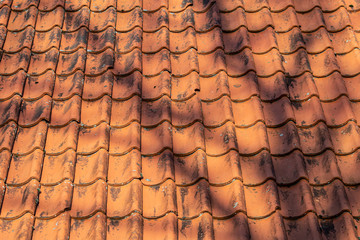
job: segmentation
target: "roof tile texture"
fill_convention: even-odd
[[[246,0],[104,0],[0,0],[0,236],[6,239],[345,239],[358,239],[360,235],[360,132],[359,128],[360,114],[360,1],[356,0],[262,0],[258,1]]]

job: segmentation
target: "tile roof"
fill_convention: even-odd
[[[0,238],[9,239],[342,239],[358,239],[360,235],[360,80],[360,0],[132,0],[0,0]]]

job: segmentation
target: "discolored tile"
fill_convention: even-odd
[[[64,15],[64,10],[62,7],[58,7],[53,10],[49,12],[39,12],[36,23],[36,30],[39,31],[45,32],[50,30],[56,26],[59,26],[57,27],[62,28]]]
[[[47,153],[53,155],[57,155],[61,153],[63,153],[69,149],[71,149],[76,150],[78,131],[78,124],[71,122],[71,123],[63,127],[59,128],[54,128],[50,127],[48,131],[48,135],[46,141],[46,145],[45,149]]]
[[[75,165],[76,159],[74,150],[68,150],[64,152],[64,153],[52,156],[50,155],[45,155],[44,157],[42,170],[41,183],[46,185],[47,184],[52,184],[59,183],[66,179],[73,181],[74,177],[75,170]]]
[[[34,228],[33,237],[35,239],[65,239],[68,237],[70,228],[70,220],[69,215],[68,213],[64,213],[52,219],[36,219],[34,225],[35,230]]]
[[[22,49],[25,48],[31,48],[31,46],[34,36],[34,32],[36,31],[30,27],[28,27],[23,30],[18,32],[16,32],[8,31],[6,35],[5,41],[3,46],[3,50],[7,52],[17,52]]]
[[[79,131],[78,144],[77,149],[77,153],[81,155],[86,155],[94,153],[101,149],[103,149],[108,150],[109,140],[109,126],[105,123],[101,123],[100,125],[92,127],[93,128],[81,128]]]
[[[61,37],[61,29],[58,27],[54,27],[54,28],[48,31],[44,32],[35,32],[34,41],[33,40],[32,50],[33,52],[40,53],[45,52],[52,48],[54,48],[59,49]]]
[[[43,120],[48,121],[49,121],[50,117],[51,108],[52,102],[51,98],[49,96],[45,95],[45,96],[39,99],[40,100],[30,101],[23,101],[21,105],[19,116],[19,122],[18,120],[19,125],[24,126],[33,126]]]
[[[13,154],[21,155],[25,155],[35,150],[35,149],[39,149],[43,150],[44,149],[45,141],[47,130],[47,125],[45,121],[40,121],[40,122],[35,125],[35,126],[23,128],[21,126],[18,130],[16,135],[16,139],[13,148]]]
[[[38,11],[36,7],[34,6],[30,6],[29,8],[23,11],[12,11],[9,18],[7,28],[11,31],[19,31],[24,29],[28,26],[36,27],[35,26],[35,24]]]

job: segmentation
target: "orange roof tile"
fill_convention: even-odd
[[[0,236],[6,239],[330,239],[358,239],[360,235],[360,131],[360,0],[354,0],[231,0],[102,0],[0,0]]]

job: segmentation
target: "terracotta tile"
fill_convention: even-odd
[[[271,152],[273,154],[278,155],[282,155],[290,153],[293,149],[300,148],[300,140],[302,140],[301,135],[302,137],[303,131],[298,134],[298,130],[293,122],[289,122],[284,125],[280,127],[276,128],[268,128],[267,130]],[[313,138],[310,132],[310,135],[308,135],[304,134],[304,138]],[[299,141],[299,135],[301,134],[300,139]],[[303,144],[301,146],[304,148]]]
[[[54,89],[53,94],[53,99],[56,100],[63,100],[68,99],[75,95],[81,95],[83,86],[83,81],[84,77],[82,72],[81,71],[77,71],[73,74],[68,76],[56,76]]]
[[[291,102],[292,108],[293,109],[296,120],[296,125],[304,127],[315,124],[319,121],[326,121],[326,115],[324,115],[324,112],[320,103],[320,100],[316,97],[312,97],[308,99],[309,100],[298,102]]]
[[[238,8],[233,11],[229,13],[223,14],[225,13],[221,13],[221,27],[223,31],[228,32],[232,32],[242,27],[242,26],[247,27],[245,14],[244,9],[240,8]]]
[[[359,93],[357,90],[357,84],[359,83],[358,81],[360,77],[360,75],[358,75],[354,77],[344,78],[339,77],[339,83],[341,79],[344,80],[343,82],[347,90],[347,91],[345,89],[345,93],[347,92],[348,96],[349,94],[349,99],[357,101],[356,100],[360,99]]]
[[[312,154],[310,155],[316,154],[321,152],[325,149],[331,147],[332,145],[329,138],[329,133],[325,124],[321,123],[320,123],[316,125],[315,126],[308,129],[298,129],[300,141],[302,149],[305,154]]]
[[[251,45],[247,45],[252,47],[253,53],[257,54],[261,54],[266,53],[275,48],[277,48],[277,42],[273,28],[269,27],[264,30],[264,31],[253,33],[249,33],[249,37],[250,39]]]
[[[174,126],[183,126],[190,125],[195,122],[198,121],[202,121],[203,116],[202,113],[202,109],[200,101],[200,99],[196,96],[193,97],[185,101],[178,102],[172,101],[171,110],[171,121]]]
[[[136,71],[126,76],[116,76],[114,79],[114,84],[112,94],[112,98],[118,100],[124,100],[129,98],[135,95],[139,95],[141,94],[142,84],[142,75],[140,72]],[[144,76],[143,80],[144,78],[143,85],[146,81],[146,79]]]
[[[282,58],[277,49],[272,49],[272,50],[265,54],[257,55],[258,54],[253,54],[253,56],[258,76],[265,77],[271,76],[275,73],[284,71],[284,68],[282,64]]]
[[[268,8],[264,8],[256,12],[246,12],[246,18],[247,26],[250,32],[261,31],[268,27],[273,25],[273,21],[272,16]]]
[[[145,53],[155,53],[159,51],[164,48],[169,50],[170,41],[169,32],[167,28],[161,28],[161,29],[155,32],[144,32],[142,38],[143,36],[142,45],[142,51]]]
[[[71,123],[63,127],[59,128],[54,128],[50,127],[48,131],[48,133],[46,141],[46,148],[45,146],[46,153],[53,155],[57,155],[61,153],[64,153],[66,150],[71,149],[76,150],[78,131],[78,127],[77,123],[71,122]]]
[[[47,51],[52,48],[60,49],[59,48],[61,37],[61,29],[58,27],[54,27],[54,28],[46,32],[36,32],[34,38],[32,49],[33,52],[40,53]]]
[[[121,12],[127,12],[137,7],[142,7],[142,2],[141,0],[137,0],[129,2],[130,1],[124,0],[117,0],[117,10]]]
[[[55,71],[56,65],[58,60],[59,52],[54,48],[53,48],[48,51],[44,53],[36,54],[32,54],[29,67],[28,73],[32,75],[40,75],[49,70],[51,70]]]
[[[358,126],[353,122],[351,121],[342,127],[331,129],[329,129],[333,146],[335,153],[342,154],[342,155],[346,154],[351,153],[357,148],[358,148],[360,139]]]
[[[51,126],[62,126],[66,125],[70,122],[73,121],[80,122],[80,116],[81,98],[78,96],[73,96],[73,97],[67,100],[61,101],[54,101],[52,105],[51,117],[51,121],[50,122]]]
[[[53,10],[49,12],[39,12],[38,17],[37,15],[36,28],[34,28],[38,31],[48,31],[56,26],[62,28],[64,15],[64,10],[62,7],[58,7]]]
[[[205,140],[207,152],[208,155],[222,155],[232,149],[236,150],[238,149],[238,145],[236,139],[235,126],[231,123],[229,122],[217,128],[205,128],[204,135],[205,133]]]
[[[31,6],[35,6],[36,8],[39,3],[39,0],[29,1],[18,0],[14,0],[12,4],[12,9],[14,10],[21,11],[26,9],[30,7]]]
[[[298,27],[294,27],[290,31],[281,33],[276,33],[276,39],[278,43],[279,52],[288,54],[294,52],[300,48],[306,48],[305,44],[306,44],[305,40],[309,40],[308,44],[309,42],[308,49],[312,49],[313,47],[313,41],[319,41],[314,43],[320,43],[320,42],[318,38],[314,38],[315,33],[306,33],[302,34],[301,31]],[[320,33],[317,37],[323,37]],[[325,30],[322,28],[317,31]],[[307,39],[306,36],[310,36]],[[322,45],[319,47],[323,47]],[[318,47],[317,45],[314,46]],[[327,35],[326,31],[325,32]]]
[[[316,30],[321,27],[327,27],[326,23],[325,22],[325,13],[323,16],[321,9],[319,8],[313,8],[311,11],[307,12],[297,13],[297,17],[300,27],[303,32],[312,32]]]
[[[99,32],[97,31],[102,31],[109,27],[115,27],[116,10],[112,7],[102,12],[92,12],[90,13],[90,17],[89,30]]]
[[[92,1],[91,0],[90,9],[92,11],[103,11],[110,7],[112,7],[116,6],[116,1],[118,0],[106,0],[102,2]]]
[[[216,2],[213,0],[205,1],[197,0],[193,0],[193,5],[194,11],[199,12],[203,12],[207,10],[211,5],[212,7],[212,3]]]
[[[214,28],[215,27],[221,27],[221,16],[218,8],[217,8],[216,4],[213,4],[210,8],[205,11],[207,12],[198,12],[194,14],[195,20],[195,29],[200,32],[205,32],[210,30]]]
[[[24,214],[28,212],[34,214],[36,206],[36,199],[38,199],[39,189],[40,185],[37,180],[32,180],[24,185],[17,187],[13,187],[7,186],[3,202],[0,216],[3,218],[17,218]]]
[[[280,200],[278,194],[278,188],[275,182],[270,180],[259,186],[244,186],[244,192],[246,204],[247,214],[250,217],[260,217],[268,215],[273,212],[280,207]],[[251,227],[250,223],[248,227]]]
[[[347,198],[348,196],[351,212],[353,216],[358,216],[360,215],[360,211],[359,204],[357,200],[359,197],[360,192],[360,188],[357,186],[347,186],[345,187]]]
[[[65,179],[73,181],[74,175],[75,169],[74,171],[75,159],[75,150],[68,150],[61,154],[53,156],[49,155],[45,155],[43,163],[41,182],[43,184],[52,184],[59,183]]]
[[[26,49],[22,49],[20,52],[14,53],[4,53],[0,62],[0,74],[5,75],[11,75],[16,73],[22,70],[26,71],[27,70],[30,59],[30,50],[25,48]]]
[[[188,156],[176,156],[174,160],[175,176],[175,180],[177,185],[188,185],[193,184],[197,181],[202,178],[211,180],[208,176],[208,170],[210,170],[207,165],[206,154],[203,150],[198,150],[192,154]],[[173,167],[171,166],[166,168],[167,171],[173,171]]]
[[[304,100],[308,99],[313,96],[319,96],[318,90],[321,91],[323,90],[316,86],[315,82],[313,76],[309,73],[307,72],[297,77],[287,77],[282,80],[288,85],[290,98],[293,101]]]
[[[142,70],[142,62],[141,58],[142,52],[138,49],[134,49],[134,50],[130,52],[125,54],[121,54],[115,53],[115,59],[113,72],[117,75],[128,75],[133,72],[137,70],[140,71]]]
[[[231,183],[225,186],[210,186],[210,191],[212,210],[213,216],[221,218],[233,215],[235,212],[242,211],[242,212],[246,211],[244,191],[243,186],[240,180],[236,180]]]
[[[311,55],[309,55],[309,60],[311,68],[313,71],[313,75],[317,77],[323,77],[327,76],[331,73],[339,69],[339,66],[335,58],[335,56],[332,50],[328,49],[324,52],[319,54]]]
[[[360,29],[360,25],[358,21],[360,17],[360,15],[358,11],[351,11],[353,12],[349,12],[349,16],[352,24],[353,29],[357,31]]]
[[[85,78],[82,96],[84,100],[89,100],[91,101],[102,98],[106,95],[111,95],[114,79],[114,77],[111,71],[108,71],[98,76],[91,76],[93,77],[87,76]]]
[[[191,8],[188,8],[183,11],[176,13],[171,13],[168,17],[169,20],[168,23],[169,30],[172,32],[181,32],[188,28],[189,27],[195,28],[195,18],[194,13]]]
[[[139,150],[133,150],[123,155],[119,156],[115,156],[109,155],[108,176],[108,183],[113,184],[124,185],[134,179],[141,179],[141,158]]]
[[[284,221],[284,227],[288,237],[288,239],[321,239],[321,230],[315,214],[311,212],[309,213],[303,217],[296,220],[286,219],[282,220]]]
[[[331,73],[330,71],[336,68],[334,66],[331,61],[332,60],[329,60],[330,62],[329,66],[323,67],[320,57],[325,57],[328,52],[327,51],[321,54],[317,55],[311,55],[310,59],[304,49],[299,49],[298,51],[292,54],[288,55],[282,55],[284,58],[283,64],[286,74],[290,76],[291,77],[298,77],[306,72],[311,72],[311,69],[314,69],[314,75],[317,76],[322,76]],[[313,68],[316,67],[321,67],[317,69]],[[331,68],[331,70],[328,69]],[[311,62],[311,67],[310,65]]]
[[[1,232],[3,237],[7,239],[22,239],[20,238],[27,239],[31,239],[32,233],[32,228],[34,220],[34,217],[30,214],[25,214],[25,215],[19,218],[9,220],[3,219],[0,220],[0,227],[2,230]]]
[[[326,121],[327,125],[332,126],[337,126],[342,125],[351,120],[355,120],[355,116],[353,111],[349,100],[347,97],[343,96],[344,97],[341,97],[337,100],[333,102],[326,102],[322,103],[322,105],[326,119]]]
[[[344,209],[350,209],[349,203],[346,194],[343,184],[338,180],[336,180],[328,185],[317,187],[312,187],[313,200],[316,208],[316,211],[320,217],[328,217],[333,216],[339,213]]]
[[[109,123],[111,110],[111,100],[109,96],[105,96],[100,99],[95,101],[82,101],[81,114],[81,123],[85,125],[86,126],[94,126],[98,125],[103,122]]]
[[[17,126],[15,123],[11,122],[0,128],[0,133],[2,137],[2,138],[0,141],[0,150],[4,150],[5,149],[11,151],[15,138],[17,131]]]
[[[58,185],[52,186],[41,186],[40,190],[39,199],[39,204],[36,211],[36,216],[42,218],[55,216],[67,209],[70,209],[71,205],[72,193],[73,189],[71,181],[66,180]]]
[[[214,235],[216,240],[217,239],[224,239],[235,240],[240,238],[241,239],[249,239],[250,237],[249,229],[247,219],[245,214],[240,213],[228,219],[213,219]]]
[[[90,17],[90,10],[87,8],[81,8],[80,10],[73,12],[68,12],[70,11],[65,12],[64,23],[63,27],[63,31],[74,31],[78,30],[82,27],[89,27]]]
[[[137,239],[141,239],[143,236],[143,220],[142,216],[138,213],[132,213],[131,215],[126,218],[120,219],[112,219],[108,218],[107,223],[108,228],[107,235],[107,239],[114,240],[119,239],[117,238],[126,239],[130,239],[132,238]]]
[[[192,153],[199,149],[205,150],[204,133],[204,128],[202,124],[198,122],[196,122],[192,125],[184,128],[175,128],[173,131],[173,150],[175,154],[182,155],[187,155]]]
[[[224,45],[222,37],[222,33],[220,28],[215,28],[207,32],[201,33],[197,33],[196,35],[198,50],[198,52],[203,54],[207,53],[212,52],[218,48],[223,49]],[[189,28],[187,31],[191,29],[193,28]],[[196,48],[196,44],[194,47]]]
[[[315,7],[321,7],[319,0],[306,0],[308,1],[298,2],[294,2],[294,6],[296,10],[296,11],[301,12],[307,12],[311,10]]]
[[[164,49],[154,54],[144,54],[142,59],[143,73],[146,76],[154,76],[158,75],[163,71],[169,71],[169,73],[171,69],[170,62],[173,58],[172,57],[170,61],[170,52],[166,49]],[[176,74],[179,71],[175,71]],[[193,61],[189,62],[192,63]]]
[[[97,75],[101,74],[105,72],[109,69],[114,67],[114,54],[113,50],[107,48],[104,52],[100,53],[96,53],[92,54],[93,53],[88,53],[86,57],[86,63],[85,74],[90,75]]]
[[[27,155],[23,156],[14,156],[13,154],[10,164],[7,179],[7,184],[17,185],[21,185],[28,182],[32,179],[40,180],[41,170],[42,170],[43,154],[42,150],[36,149],[35,151]]]
[[[156,155],[166,149],[172,149],[172,129],[171,124],[167,122],[163,122],[155,127],[149,128],[142,127],[141,132],[141,147],[142,155]],[[174,150],[174,152],[178,152],[175,149]],[[174,139],[175,143],[176,139]]]
[[[106,180],[107,173],[108,167],[108,154],[106,150],[102,149],[93,154],[89,155],[77,155],[75,175],[74,184],[88,184],[93,182],[99,179]]]
[[[354,153],[348,155],[342,156],[337,156],[337,165],[341,174],[344,183],[349,184],[354,184],[358,182],[359,177],[356,173],[356,168],[360,161],[358,160],[360,159],[359,152],[357,149]]]
[[[47,125],[45,121],[41,121],[36,125],[32,127],[28,128],[19,128],[17,133],[15,142],[13,148],[13,154],[21,155],[25,155],[35,150],[36,149],[40,149],[42,150],[44,148],[47,129]]]
[[[229,121],[234,122],[232,109],[231,104],[229,97],[225,96],[213,102],[202,102],[202,104],[203,122],[206,127],[217,127],[222,125],[226,122]],[[216,115],[215,116],[214,111],[215,112],[222,113]]]
[[[5,41],[7,31],[5,26],[4,25],[0,25],[0,47],[2,48]]]
[[[165,151],[155,156],[142,156],[142,175],[143,173],[142,183],[145,185],[151,185],[160,184],[166,180],[166,179],[170,179],[175,180],[174,171],[175,173],[174,166],[174,158],[172,152],[169,150],[165,150]]]
[[[351,26],[349,15],[346,10],[346,9],[342,7],[340,8],[334,12],[330,13],[325,13],[323,14],[326,25],[327,28],[329,32],[338,32],[338,31],[343,29],[347,26]]]
[[[199,61],[199,65],[200,75],[206,77],[212,76],[216,74],[221,71],[226,71],[226,66],[225,61],[227,61],[228,57],[228,56],[232,56],[234,55],[229,55],[225,56],[224,51],[219,49],[214,52],[209,54],[203,55],[199,55],[198,57]],[[228,69],[229,74],[232,74],[232,70]],[[230,59],[235,62],[236,60],[234,59]],[[228,66],[231,67],[233,66]]]
[[[189,220],[179,220],[178,223],[178,238],[181,239],[193,239],[197,238],[198,234],[202,233],[200,234],[203,239],[214,239],[213,225],[212,216],[208,213],[204,213],[204,215],[201,215],[197,218]]]
[[[183,0],[170,0],[168,5],[169,11],[174,12],[180,12],[182,11],[189,6],[191,6],[193,5],[193,1],[191,0],[181,1]]]
[[[159,185],[151,186],[143,186],[143,213],[144,217],[149,218],[156,218],[164,215],[169,212],[175,212],[177,209],[176,197],[176,193],[177,193],[175,184],[172,180],[168,180],[163,183]],[[144,228],[146,228],[146,224],[144,224]]]
[[[134,121],[140,122],[141,106],[141,100],[139,96],[133,96],[133,97],[127,100],[121,101],[112,101],[112,107],[111,112],[110,125],[113,127],[123,127],[129,124]]]
[[[98,211],[105,212],[106,208],[106,198],[107,192],[106,188],[106,184],[103,180],[99,180],[94,183],[90,185],[86,186],[76,185],[74,187],[73,194],[72,207],[71,205],[70,215],[73,217],[88,217]],[[86,201],[86,199],[93,199],[93,201]]]
[[[39,99],[40,100],[30,101],[23,101],[21,105],[18,124],[22,126],[33,126],[40,122],[40,121],[44,120],[48,122],[50,118],[51,107],[52,103],[51,97],[50,97],[46,95],[45,96]]]
[[[175,214],[171,213],[170,213],[159,219],[144,219],[143,228],[143,239],[148,240],[159,238],[163,238],[171,240],[173,240],[177,239],[177,218]]]
[[[102,32],[90,32],[89,37],[87,48],[88,53],[89,52],[101,52],[108,48],[113,49],[114,49],[115,36],[115,32],[114,28],[108,28]]]
[[[11,159],[11,152],[8,150],[2,150],[0,153],[0,178],[1,180],[5,180],[7,177],[9,166]],[[1,198],[2,200],[3,195],[3,193]]]
[[[292,108],[292,104],[288,98],[287,97],[283,97],[276,101],[270,103],[266,102],[262,103],[263,108],[264,112],[264,116],[265,122],[268,127],[272,127],[281,125],[289,121],[298,121],[298,118],[295,118],[294,113]]]
[[[105,240],[106,234],[105,235],[106,229],[106,216],[100,212],[89,218],[77,219],[72,219],[71,221],[70,234],[70,239],[78,240],[86,238],[90,240],[90,239],[93,240],[97,239],[101,240]]]
[[[163,7],[168,8],[168,1],[164,0],[160,0],[156,2],[154,2],[151,0],[143,0],[143,7],[144,11],[151,12],[156,11],[161,8]]]
[[[170,96],[170,86],[171,88],[171,96],[172,100],[185,100],[190,98],[197,94],[196,90],[200,90],[199,75],[197,72],[191,72],[191,73],[185,76],[181,77],[172,77],[171,80],[171,86],[170,83],[170,75],[168,80],[169,88],[165,90],[169,90],[169,94]],[[163,75],[169,75],[167,73]],[[165,95],[167,91],[166,92],[164,91]]]
[[[90,0],[65,0],[65,10],[68,11],[75,11],[81,9],[79,8],[86,9],[88,8],[81,8],[84,6],[89,7],[90,3]]]
[[[229,96],[230,94],[229,88],[228,77],[226,73],[222,71],[220,72],[214,76],[210,77],[200,77],[200,87],[201,91],[199,93],[199,97],[204,101],[212,101],[218,99],[223,96],[225,95]]]
[[[109,140],[109,126],[105,123],[103,123],[99,125],[92,128],[81,128],[79,132],[79,137],[77,150],[78,154],[85,155],[91,154],[94,153],[99,150],[102,149],[108,150]]]
[[[59,239],[64,240],[69,236],[70,224],[70,218],[68,213],[63,213],[55,218],[49,219],[36,219],[35,221],[33,235],[33,239],[47,239],[52,240]]]
[[[75,31],[71,32],[62,32],[61,42],[60,49],[61,52],[72,52],[76,51],[81,48],[85,48],[87,47],[88,37],[89,34],[87,28],[83,27],[81,27],[81,28]]]
[[[352,91],[353,90],[348,87],[346,85],[347,81],[343,81],[343,79],[339,72],[335,72],[324,78],[314,78],[317,88],[319,92],[319,96],[321,100],[326,101],[333,100],[341,95],[345,95],[349,94],[350,98],[351,96]],[[346,87],[347,87],[348,90],[346,90]]]
[[[255,73],[251,71],[240,77],[228,77],[229,87],[231,99],[234,101],[243,101],[248,99],[252,96],[259,95],[258,83],[258,79]],[[270,81],[269,80],[268,77],[266,83]]]
[[[202,172],[202,169],[206,167],[208,172],[204,177],[205,179],[208,173],[208,179],[211,184],[222,184],[227,183],[234,179],[242,179],[242,174],[240,166],[240,159],[239,154],[235,151],[230,151],[230,152],[218,157],[206,156],[207,162],[205,167],[204,165],[205,156],[201,156],[205,153],[202,151],[197,151],[195,156],[196,156],[197,161],[193,163],[183,163],[187,165],[190,164],[197,164],[196,168],[200,173],[198,173],[199,176]],[[223,167],[221,168],[217,167],[219,163]],[[226,172],[228,174],[223,174]]]
[[[84,49],[79,49],[79,50],[73,53],[67,54],[60,53],[59,59],[56,71],[57,74],[62,75],[68,75],[72,74],[76,71],[79,70],[84,71],[85,66],[86,52]]]
[[[129,152],[133,149],[140,149],[140,125],[136,122],[134,122],[129,125],[123,128],[111,128],[110,135],[110,140],[109,153],[113,155],[122,155]]]
[[[287,155],[284,156],[272,157],[272,161],[276,178],[277,183],[282,184],[288,184],[293,183],[297,181],[301,178],[308,178],[307,169],[305,166],[303,154],[298,150],[296,150],[291,153]],[[316,173],[316,170],[313,172]]]
[[[136,48],[141,48],[141,47],[143,43],[141,39],[142,39],[142,29],[138,27],[135,28],[126,32],[116,32],[115,49],[116,53],[126,53],[131,51]]]
[[[245,50],[237,54],[231,55],[226,55],[227,70],[228,74],[232,77],[236,77],[245,75],[248,71],[255,70],[255,65],[253,57],[251,53],[251,50],[247,49],[243,49]]]
[[[312,195],[311,191],[310,186],[306,180],[301,180],[294,185],[287,187],[279,187],[279,195],[281,206],[281,215],[287,217],[293,217],[300,216],[304,214],[309,211],[315,211],[315,207],[312,199]]]
[[[138,179],[134,179],[134,180],[127,184],[122,186],[109,186],[107,200],[108,198],[107,205],[108,217],[123,217],[128,215],[131,213],[136,211],[142,213],[142,208],[143,188],[141,183]]]
[[[6,6],[10,6],[12,4],[12,0],[4,0],[0,3],[0,7]]]
[[[275,31],[278,32],[287,32],[296,26],[299,26],[299,24],[295,10],[293,7],[289,7],[282,11],[278,12],[272,12],[271,16],[273,21]]]
[[[144,12],[143,19],[143,30],[147,32],[154,32],[158,30],[163,27],[168,27],[169,25],[169,16],[167,11],[163,8],[157,11],[153,12]]]
[[[65,5],[65,0],[55,0],[57,1],[51,0],[40,0],[40,2],[38,6],[38,9],[44,11],[49,11],[54,9],[58,6],[64,7]]]
[[[17,95],[14,96],[8,100],[0,102],[0,125],[3,125],[11,121],[15,121],[16,122],[18,120],[20,103],[21,103],[21,97]]]
[[[158,100],[152,102],[142,101],[141,114],[141,125],[144,127],[151,127],[159,124],[163,122],[163,121],[167,121],[171,122],[171,101],[166,95]]]
[[[334,49],[335,54],[341,54],[349,52],[355,48],[359,46],[355,35],[353,31],[350,27],[347,27],[342,31],[334,33],[329,33],[330,38],[332,41]]]
[[[17,52],[22,49],[25,48],[31,48],[32,41],[34,37],[34,32],[36,31],[30,27],[28,27],[23,30],[19,32],[15,32],[9,31],[7,32],[6,37],[3,48],[4,51],[9,52]]]
[[[354,50],[347,54],[343,55],[337,55],[337,61],[339,66],[341,70],[341,74],[346,77],[349,76],[359,75],[358,74],[359,72],[358,67],[359,69],[360,59],[360,50],[356,49],[354,49]]]
[[[19,31],[24,29],[28,26],[36,27],[35,26],[35,24],[38,11],[36,7],[35,6],[31,6],[31,7],[23,11],[12,11],[9,18],[7,28],[11,31]]]
[[[239,152],[242,154],[254,154],[262,150],[263,149],[269,149],[269,145],[266,133],[266,129],[265,125],[261,122],[257,123],[253,126],[249,128],[236,128],[236,136],[238,140],[237,143],[238,141]],[[249,136],[258,136],[259,141],[253,141],[253,139]]]
[[[320,220],[320,226],[322,230],[322,234],[323,238],[332,239],[356,239],[357,235],[356,230],[354,224],[354,220],[352,216],[348,213],[343,213],[343,214],[335,218],[327,219]]]
[[[128,32],[128,31],[133,29],[136,27],[142,27],[143,25],[143,14],[141,9],[139,8],[134,8],[134,9],[128,12],[117,12],[117,15],[116,20],[117,18],[116,26],[116,31],[121,32]],[[123,3],[124,5],[128,5],[128,3]],[[121,8],[121,5],[116,7]],[[120,1],[124,1],[122,0],[117,0]],[[132,2],[135,3],[135,2],[136,1]]]

